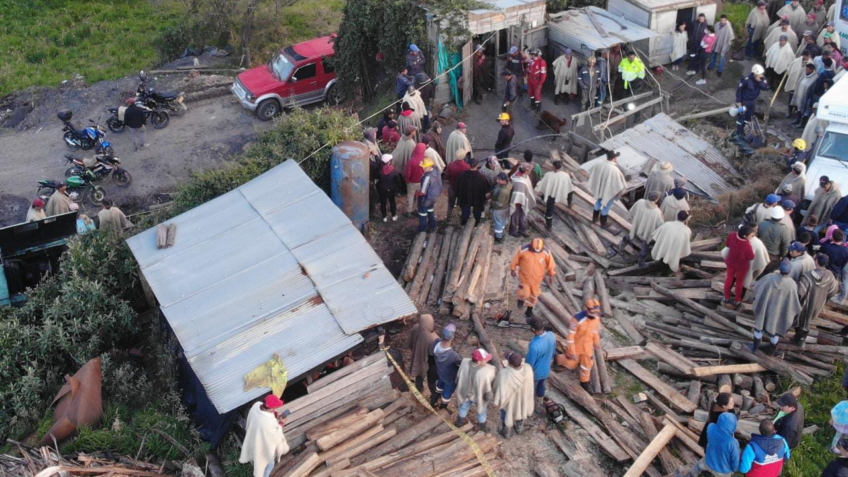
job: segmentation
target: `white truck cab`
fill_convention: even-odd
[[[806,190],[805,205],[812,200],[819,183],[819,177],[827,176],[839,185],[843,191],[848,191],[848,81],[844,76],[820,99],[816,118],[829,122],[823,134],[816,143],[809,161],[806,176]]]

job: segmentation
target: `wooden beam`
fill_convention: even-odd
[[[656,437],[652,440],[648,446],[640,455],[628,470],[624,477],[638,477],[642,475],[653,460],[666,446],[674,437],[677,432],[677,428],[670,424],[666,424]]]
[[[768,369],[757,363],[746,363],[742,364],[694,367],[690,370],[690,374],[697,377],[709,376],[721,374],[746,373],[756,373],[769,371]]]
[[[691,413],[698,408],[696,404],[691,402],[687,398],[670,386],[658,378],[636,362],[631,359],[618,360],[617,363],[639,379],[662,395],[676,408],[686,413]]]
[[[640,359],[644,357],[646,353],[644,349],[640,346],[631,346],[625,347],[607,349],[604,350],[606,360],[609,361],[617,361],[616,360],[633,358]]]

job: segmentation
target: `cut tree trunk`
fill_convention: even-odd
[[[657,435],[648,446],[630,467],[624,477],[637,477],[643,474],[656,456],[663,450],[674,437],[677,432],[677,428],[673,425],[667,424]]]

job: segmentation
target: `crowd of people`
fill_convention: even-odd
[[[72,199],[68,190],[68,183],[64,181],[46,201],[40,197],[34,199],[26,214],[25,223],[43,221],[49,217],[75,212],[77,213],[77,234],[83,234],[98,228],[94,220],[83,213],[79,212],[80,206]],[[101,208],[96,217],[100,229],[120,234],[133,225],[122,211],[113,204],[112,200],[105,198],[100,203]]]

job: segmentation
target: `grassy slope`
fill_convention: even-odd
[[[117,78],[155,64],[158,56],[154,44],[159,33],[171,23],[177,21],[182,10],[179,2],[169,1],[157,2],[158,6],[143,0],[15,0],[8,3],[0,2],[5,9],[3,21],[0,25],[0,54],[3,58],[0,68],[0,96],[31,86],[57,86],[62,80],[71,79],[77,74],[83,75],[88,82]]]

